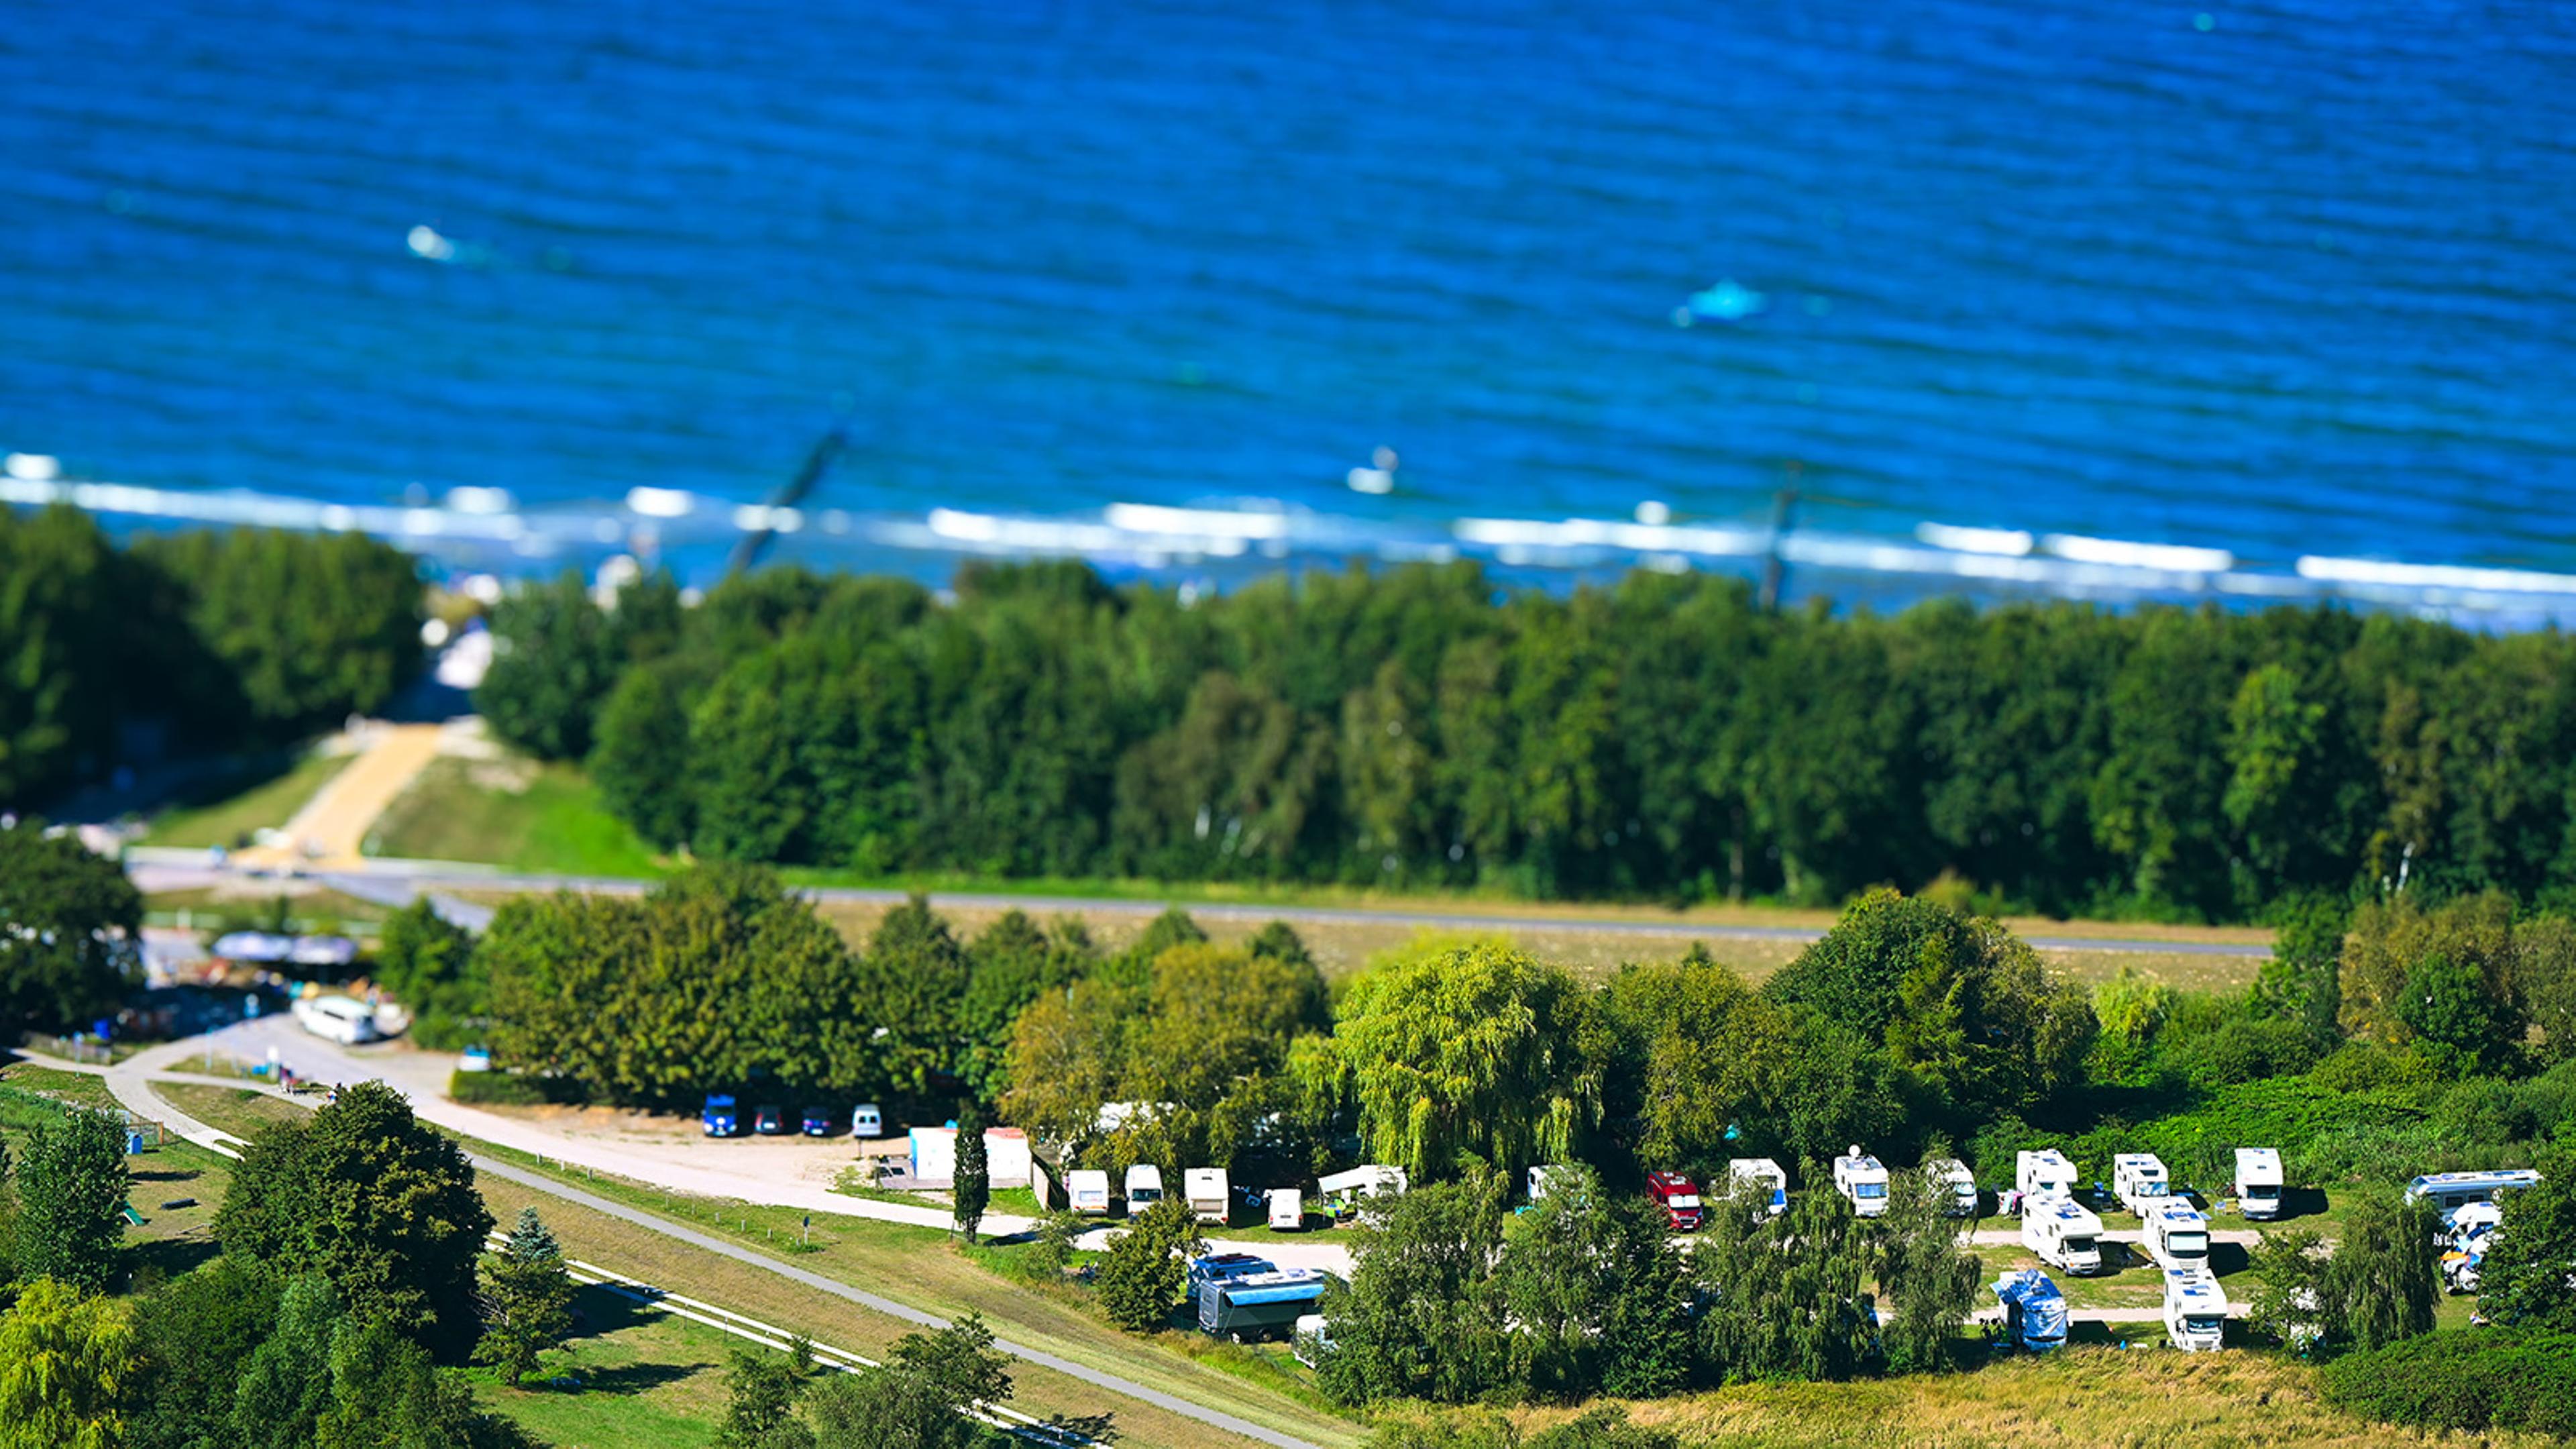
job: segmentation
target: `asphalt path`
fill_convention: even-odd
[[[482,1154],[467,1153],[474,1169],[776,1275],[855,1305],[923,1328],[945,1328],[949,1320],[743,1247],[704,1232]],[[177,1069],[209,1049],[210,1038],[200,1037],[157,1046],[110,1067],[85,1067],[46,1061],[101,1076],[117,1101],[135,1114],[160,1121],[181,1137],[227,1156],[238,1156],[241,1140],[177,1111],[151,1087],[156,1080],[196,1081],[239,1087],[250,1085],[234,1079],[206,1076]],[[1172,1395],[1034,1347],[996,1337],[997,1350],[1090,1385],[1280,1449],[1322,1449],[1318,1445],[1191,1400]],[[218,1049],[238,1044],[220,1042],[241,1032],[215,1033]],[[841,1209],[859,1215],[863,1205],[854,1201]]]
[[[1393,925],[1453,931],[1505,933],[1528,930],[1575,930],[1671,942],[1717,939],[1805,943],[1823,934],[1813,928],[1605,917],[1250,904],[1174,900],[1028,895],[986,892],[929,892],[933,905],[969,909],[1035,908],[1152,917],[1175,905],[1205,919],[1250,922],[1284,920],[1292,924]],[[399,906],[428,894],[444,914],[473,930],[488,924],[492,909],[454,899],[455,890],[554,891],[633,895],[649,889],[652,882],[610,877],[518,873],[437,862],[372,861],[360,869],[322,871],[306,877],[353,896]],[[2038,949],[2256,959],[2269,959],[2272,947],[2262,943],[2183,941],[2037,934],[2022,938]],[[133,873],[146,890],[209,884],[225,873],[206,867],[194,852],[136,852]],[[906,891],[819,886],[801,892],[820,902],[891,905],[908,899]]]

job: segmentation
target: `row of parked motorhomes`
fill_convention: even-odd
[[[1372,1163],[1318,1179],[1314,1205],[1337,1218],[1347,1218],[1361,1200],[1374,1196],[1402,1194],[1409,1186],[1408,1174],[1400,1167]],[[1198,1221],[1223,1226],[1230,1222],[1234,1191],[1227,1168],[1187,1168],[1182,1175],[1182,1195]],[[1105,1217],[1113,1212],[1112,1179],[1105,1169],[1075,1169],[1064,1174],[1068,1208],[1079,1215]],[[1274,1231],[1301,1231],[1305,1227],[1309,1199],[1301,1186],[1283,1186],[1252,1193],[1266,1210],[1267,1225]],[[1167,1196],[1161,1167],[1141,1163],[1128,1166],[1123,1175],[1123,1197],[1129,1217],[1139,1215]]]

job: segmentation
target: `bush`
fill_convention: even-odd
[[[2327,1401],[2382,1422],[2480,1433],[2490,1429],[2523,1430],[2561,1437],[2576,1437],[2576,1333],[2511,1336],[2492,1330],[2447,1330],[2343,1358],[2325,1368],[2320,1386]]]

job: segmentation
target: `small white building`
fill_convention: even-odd
[[[957,1129],[945,1127],[915,1127],[909,1130],[910,1174],[918,1183],[933,1187],[954,1185]],[[1018,1188],[1031,1186],[1033,1173],[1029,1139],[1021,1129],[997,1127],[984,1130],[989,1185],[995,1188]]]

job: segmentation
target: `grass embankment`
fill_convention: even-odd
[[[304,880],[238,879],[218,885],[152,893],[145,897],[147,925],[182,925],[203,931],[231,919],[266,921],[283,897],[288,930],[344,934],[363,939],[375,935],[389,907]]]
[[[575,766],[518,760],[480,761],[441,757],[424,770],[375,823],[365,842],[369,856],[483,863],[518,871],[645,878],[664,873],[653,852],[600,802],[597,790]]]
[[[338,774],[353,757],[346,755],[307,755],[279,773],[201,803],[175,808],[152,819],[144,843],[154,846],[179,848],[232,847],[246,842],[257,830],[284,827],[302,805]]]
[[[1205,1344],[1178,1332],[1142,1339],[1124,1334],[1091,1311],[1081,1291],[1014,1272],[1017,1248],[957,1249],[944,1232],[832,1215],[815,1214],[810,1252],[791,1250],[803,1233],[801,1211],[687,1197],[608,1176],[536,1165],[523,1154],[460,1138],[472,1150],[606,1199],[633,1206],[914,1308],[948,1317],[979,1311],[999,1336],[1327,1446],[1356,1445],[1360,1432],[1259,1353]],[[521,1205],[536,1205],[573,1256],[862,1354],[878,1355],[913,1326],[748,1264],[485,1173],[478,1184],[497,1221],[513,1221]],[[1014,1407],[1041,1416],[1111,1415],[1125,1443],[1186,1449],[1240,1449],[1240,1438],[1032,1364],[1016,1363]],[[239,1089],[200,1086],[186,1101],[189,1113],[226,1131],[248,1136],[285,1105]]]

